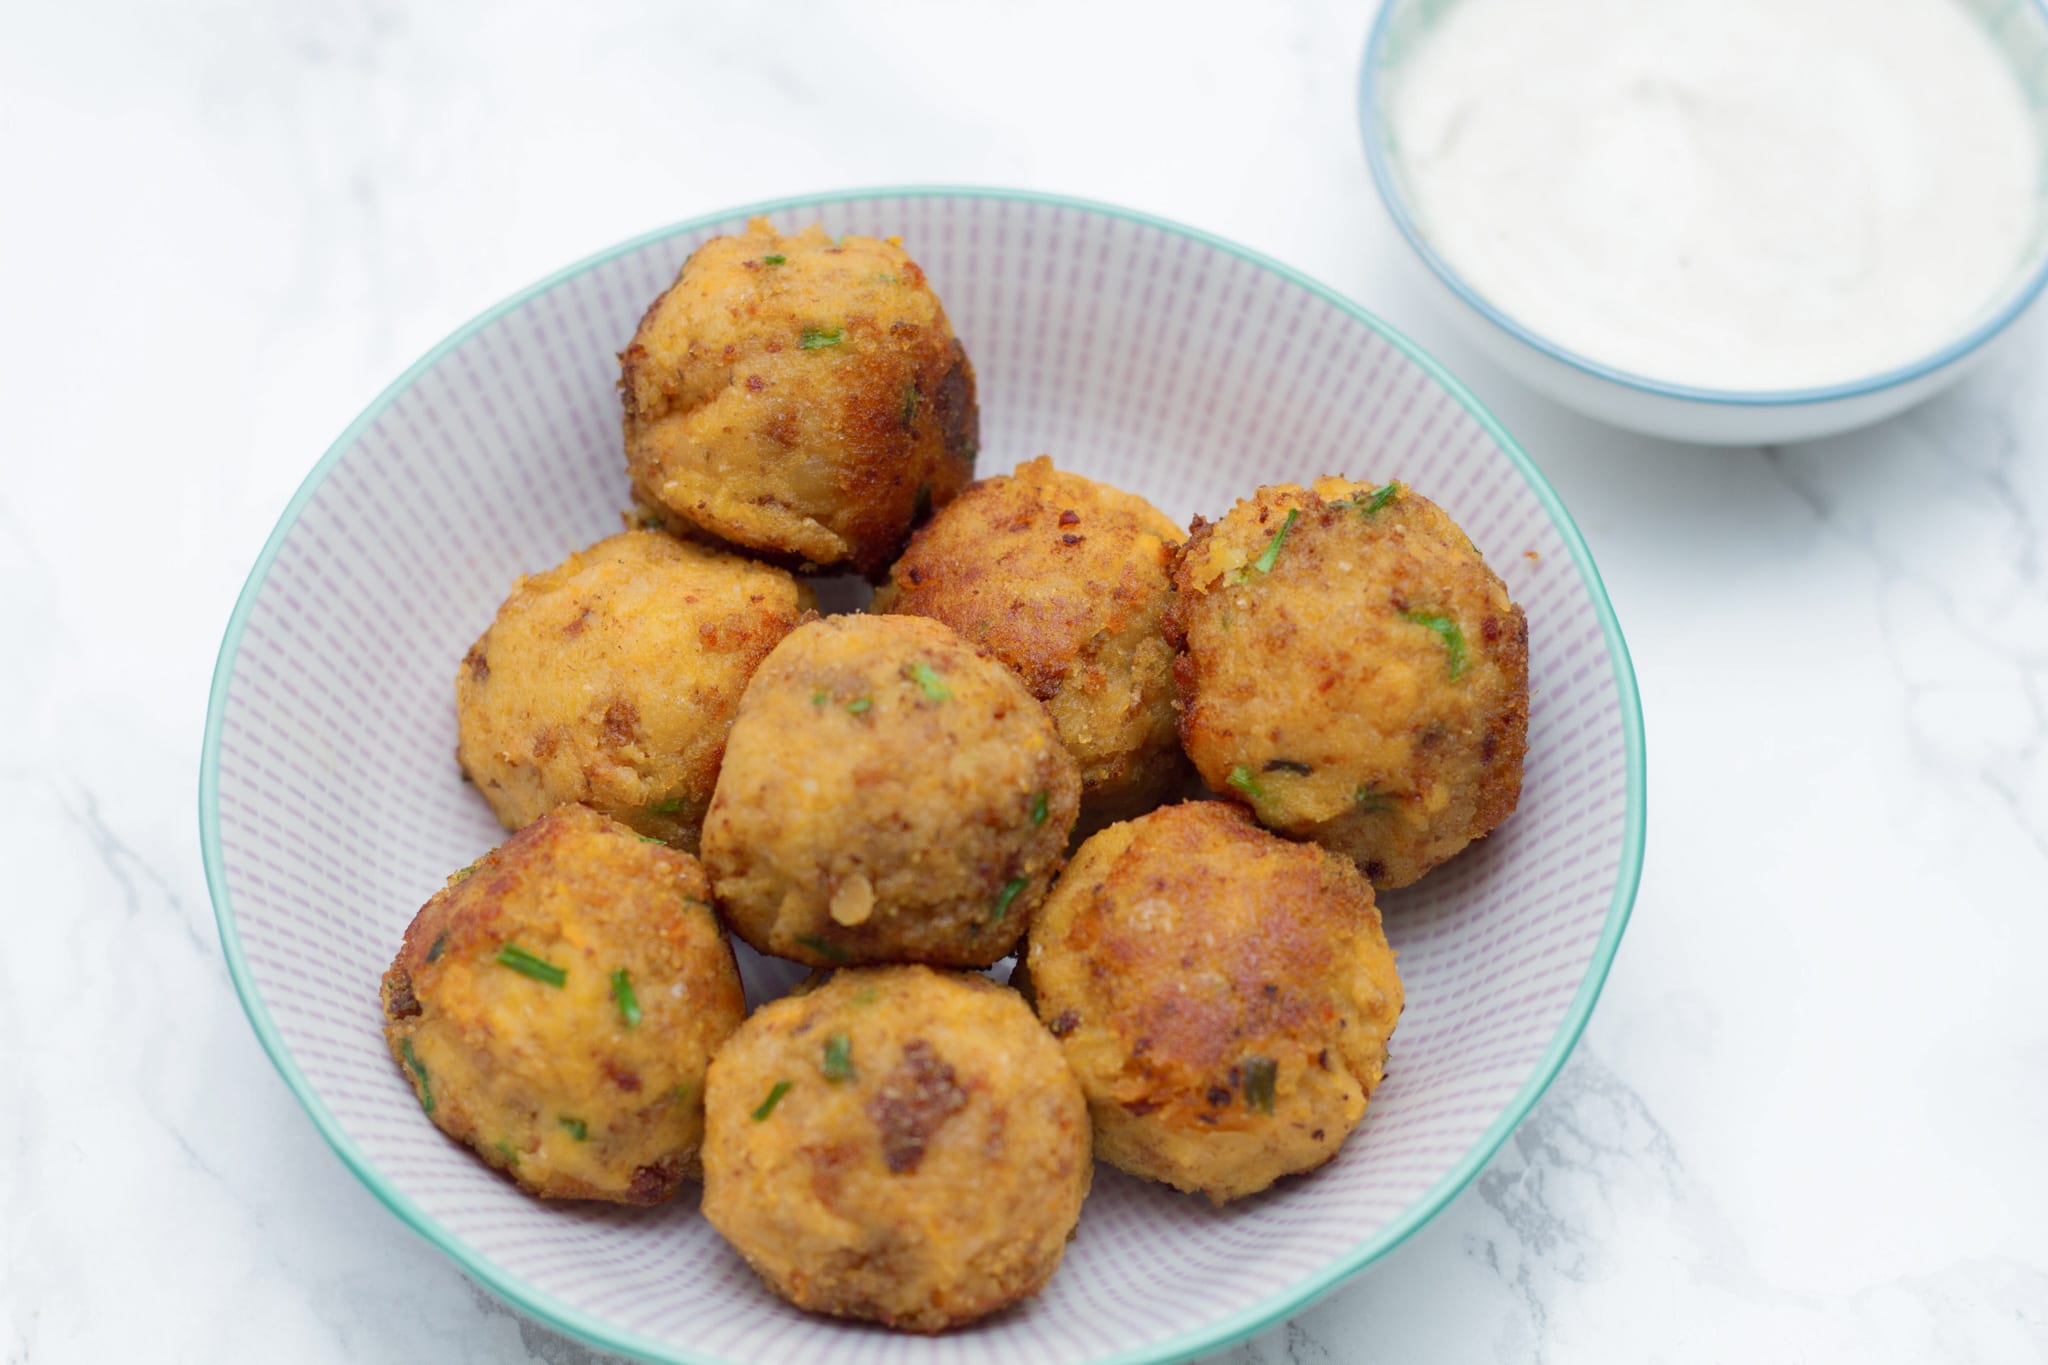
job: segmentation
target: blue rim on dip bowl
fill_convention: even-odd
[[[1486,299],[1435,249],[1418,223],[1405,188],[1386,105],[1391,75],[1458,0],[1386,0],[1367,38],[1359,79],[1357,119],[1376,192],[1421,268],[1415,274],[1466,334],[1502,367],[1539,392],[1567,406],[1620,427],[1672,439],[1722,445],[1768,444],[1826,436],[1879,421],[1936,394],[1997,348],[2048,284],[2048,0],[1961,0],[2014,70],[2029,107],[2044,169],[2035,186],[2039,202],[2033,237],[2006,290],[1965,332],[1916,360],[1863,378],[1819,387],[1776,390],[1734,390],[1697,387],[1633,373],[1559,345]]]

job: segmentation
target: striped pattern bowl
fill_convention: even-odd
[[[1468,1182],[1536,1100],[1585,1025],[1631,906],[1644,838],[1640,708],[1622,639],[1589,554],[1553,490],[1497,423],[1436,363],[1365,311],[1285,267],[1208,236],[1124,211],[1033,194],[916,189],[830,195],[739,209],[634,240],[562,271],[468,324],[394,382],[322,457],[283,514],[233,611],[214,680],[199,786],[205,864],[231,974],[261,1041],[334,1150],[397,1215],[521,1309],[603,1347],[662,1361],[1129,1362],[1180,1359],[1257,1331],[1396,1246]],[[453,671],[514,579],[616,529],[625,500],[615,356],[692,248],[759,212],[837,233],[900,234],[940,291],[981,377],[984,472],[1037,455],[1146,495],[1177,518],[1219,513],[1258,484],[1334,472],[1406,480],[1450,510],[1501,572],[1529,615],[1533,705],[1522,809],[1493,836],[1385,905],[1409,996],[1388,1079],[1338,1161],[1227,1209],[1103,1170],[1061,1271],[1040,1298],[971,1329],[930,1340],[800,1315],[770,1296],[697,1214],[694,1187],[659,1210],[536,1204],[439,1135],[391,1064],[379,1033],[377,981],[417,906],[503,833],[454,768]],[[789,980],[753,963],[755,989]]]

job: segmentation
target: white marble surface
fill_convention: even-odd
[[[2048,1345],[2048,407],[2048,326],[1945,399],[1882,428],[1809,447],[1711,452],[1625,438],[1554,409],[1482,363],[1424,308],[1363,175],[1351,102],[1370,3],[953,5],[588,6],[573,19],[525,4],[109,3],[0,11],[0,622],[0,875],[0,1361],[587,1361],[590,1354],[500,1305],[384,1212],[330,1154],[259,1051],[229,988],[199,867],[193,793],[209,670],[231,602],[272,521],[312,460],[384,382],[467,317],[560,264],[650,226],[748,200],[815,188],[930,180],[1027,185],[1113,200],[1203,226],[1289,260],[1384,313],[1464,374],[1552,475],[1599,557],[1636,657],[1649,721],[1652,844],[1638,908],[1592,1028],[1550,1096],[1476,1184],[1408,1245],[1296,1321],[1222,1357],[1242,1365],[1339,1361],[2042,1361]]]

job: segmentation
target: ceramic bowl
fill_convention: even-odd
[[[1436,252],[1411,213],[1384,101],[1394,73],[1456,0],[1386,0],[1370,32],[1360,73],[1358,116],[1373,183],[1417,266],[1416,276],[1466,334],[1493,360],[1535,390],[1580,412],[1628,429],[1666,438],[1718,445],[1756,445],[1817,438],[1880,421],[1936,394],[1994,351],[2048,285],[2048,172],[2041,177],[2037,225],[2026,255],[2014,262],[2003,291],[1981,309],[1962,334],[1911,363],[1848,382],[1807,389],[1739,391],[1689,386],[1635,374],[1575,352],[1525,325],[1488,301]],[[2044,158],[2048,155],[2048,3],[2042,0],[1961,0],[2010,63],[2027,98]]]
[[[400,1218],[514,1305],[600,1347],[666,1362],[1138,1362],[1183,1358],[1269,1325],[1399,1244],[1470,1180],[1536,1100],[1584,1027],[1628,915],[1643,851],[1644,803],[1641,713],[1622,638],[1590,556],[1555,493],[1499,425],[1439,366],[1363,310],[1283,266],[1209,236],[1121,210],[1017,192],[909,189],[796,198],[705,217],[622,244],[556,274],[469,323],[392,383],[320,460],[286,509],[235,606],[214,678],[199,791],[205,862],[231,975],[262,1043],[332,1148]],[[376,986],[411,916],[445,878],[505,835],[454,767],[453,673],[514,579],[616,530],[626,497],[614,357],[693,247],[765,211],[790,230],[821,220],[831,233],[900,234],[938,289],[979,371],[985,472],[1038,454],[1148,496],[1177,518],[1219,513],[1261,483],[1334,471],[1407,481],[1454,512],[1528,612],[1534,701],[1522,807],[1500,831],[1409,890],[1385,898],[1409,999],[1387,1079],[1342,1155],[1321,1171],[1224,1208],[1103,1169],[1060,1273],[1038,1299],[953,1335],[919,1339],[800,1314],[771,1296],[698,1214],[696,1186],[656,1210],[531,1201],[432,1128],[384,1051]],[[786,980],[748,956],[755,998]]]

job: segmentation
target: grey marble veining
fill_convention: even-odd
[[[0,1359],[12,1365],[113,1360],[583,1362],[602,1359],[500,1304],[388,1215],[327,1150],[262,1055],[232,996],[198,863],[193,791],[208,678],[231,601],[275,517],[315,456],[379,388],[448,331],[507,292],[618,238],[701,211],[810,188],[923,180],[1017,184],[1110,199],[1201,225],[1291,261],[1391,318],[1465,377],[1552,476],[1595,550],[1634,650],[1650,726],[1651,850],[1637,913],[1586,1039],[1547,1097],[1479,1179],[1399,1251],[1286,1324],[1216,1357],[1240,1365],[1430,1361],[2028,1362],[2048,1357],[2048,1017],[2040,985],[2048,941],[2048,330],[2038,321],[1954,392],[1881,428],[1799,447],[1711,452],[1622,436],[1517,389],[1429,313],[1365,180],[1350,112],[1369,3],[782,7],[311,4],[108,4],[20,7],[0,18],[0,409],[9,421],[0,491],[0,862],[9,935],[0,963]]]

